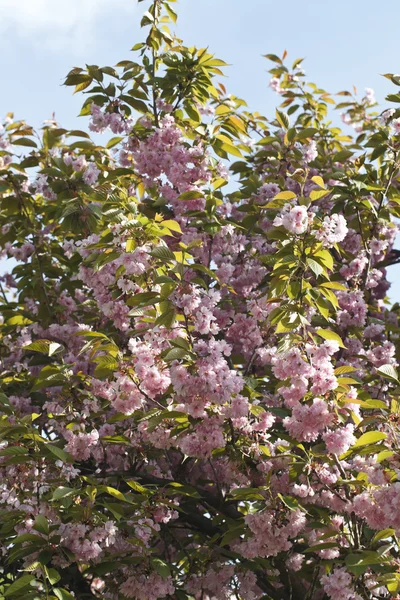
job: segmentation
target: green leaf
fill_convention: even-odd
[[[117,360],[113,357],[109,355],[101,356],[94,361],[98,363],[96,367],[94,372],[94,376],[100,378],[104,378],[108,377],[113,374],[114,371],[118,368],[119,364]]]
[[[314,176],[310,179],[317,185],[321,188],[325,189],[325,183],[322,177],[320,176]]]
[[[159,326],[163,325],[167,328],[171,328],[174,323],[176,319],[176,312],[174,308],[170,308],[172,309],[167,310],[160,315],[156,320],[154,324],[155,326]]]
[[[333,257],[332,256],[328,250],[320,250],[314,254],[313,255],[313,259],[314,259],[318,262],[323,264],[321,265],[332,271],[334,267]]]
[[[282,61],[277,55],[273,54],[265,54],[267,55],[262,55],[266,58],[270,60],[279,64],[282,64]]]
[[[231,495],[237,500],[250,500],[248,501],[264,500],[264,496],[263,496],[258,488],[243,487],[241,488],[236,488],[231,491]]]
[[[192,105],[188,102],[185,102],[184,105],[185,110],[190,119],[194,121],[196,124],[201,123],[201,116],[196,107]]]
[[[351,366],[343,365],[344,366],[337,367],[334,371],[335,375],[341,375],[347,373],[353,372],[357,370],[355,367]]]
[[[316,332],[319,336],[326,340],[330,340],[335,341],[339,344],[340,347],[345,348],[345,347],[342,340],[340,336],[334,332],[330,330],[322,329],[317,329]]]
[[[90,86],[93,80],[91,79],[93,78],[89,78],[76,85],[73,93],[75,94],[76,93],[84,90]]]
[[[155,292],[142,292],[135,295],[129,298],[127,302],[128,306],[141,307],[151,306],[158,303],[160,299],[159,293]]]
[[[314,545],[304,550],[304,553],[308,553],[317,552],[323,549],[338,547],[338,542],[325,542],[327,543],[322,543]]]
[[[158,558],[151,558],[151,564],[154,570],[164,579],[165,579],[170,576],[170,569],[168,565],[165,562]]]
[[[203,65],[212,66],[212,67],[221,66],[228,66],[228,63],[220,59],[214,58],[212,57],[211,59],[207,59],[205,62],[201,61]]]
[[[142,494],[148,494],[149,492],[149,490],[136,481],[134,480],[126,480],[126,483],[135,491]]]
[[[12,140],[12,144],[21,146],[37,148],[37,145],[35,141],[30,139],[31,138],[18,138]]]
[[[192,190],[182,193],[178,198],[178,200],[182,200],[187,201],[185,200],[199,199],[204,198],[204,194],[203,193],[199,191]]]
[[[387,529],[382,530],[375,534],[371,541],[372,545],[373,544],[381,540],[389,538],[393,536],[396,532],[395,530],[391,528],[387,528]]]
[[[377,372],[380,374],[384,377],[399,383],[398,375],[397,371],[393,365],[389,364],[385,364],[377,368]]]
[[[298,510],[299,508],[299,504],[297,500],[297,499],[287,495],[283,495],[279,493],[277,495],[286,507],[290,509],[291,510]]]
[[[384,402],[379,400],[373,399],[368,400],[364,401],[357,401],[353,399],[353,400],[349,398],[346,402],[351,403],[355,403],[360,404],[361,408],[374,409],[378,408],[382,409],[387,410],[387,404]]]
[[[170,4],[165,3],[164,5],[167,12],[169,16],[174,23],[176,23],[177,19],[177,14],[173,11],[169,5]]]
[[[307,258],[306,262],[309,267],[314,273],[318,278],[324,271],[323,267],[317,262],[313,259],[309,258]]]
[[[290,191],[281,191],[283,192],[279,192],[275,197],[274,195],[274,200],[281,200],[279,199],[286,200],[290,200],[296,198],[296,194],[294,192]]]
[[[86,132],[79,130],[71,130],[65,135],[69,136],[78,137],[83,137],[89,139],[90,139],[90,136]]]
[[[64,589],[60,588],[55,588],[54,587],[53,592],[58,599],[61,600],[76,600],[75,595],[74,597],[71,593]]]
[[[71,150],[80,149],[86,149],[91,150],[95,147],[92,141],[89,141],[81,140],[70,144],[70,146],[69,146]]]
[[[33,387],[32,386],[32,391],[36,391],[43,388],[62,385],[66,382],[63,374],[59,367],[50,365],[46,365],[41,371]]]
[[[316,128],[310,127],[308,128],[303,129],[296,134],[296,140],[300,140],[312,137],[319,131]]]
[[[375,564],[380,565],[385,562],[385,558],[377,552],[364,550],[359,553],[355,554],[350,554],[346,557],[345,562],[347,567],[353,572],[352,569],[354,567],[366,566]]]
[[[49,356],[51,356],[64,347],[62,345],[48,340],[38,340],[22,348],[26,351],[27,350],[46,354]]]
[[[6,448],[5,448],[0,451],[0,456],[17,456],[26,455],[30,452],[27,448],[20,446],[10,446]]]
[[[43,538],[37,535],[30,533],[25,533],[27,534],[22,534],[18,536],[12,540],[13,545],[23,544],[27,542],[33,542],[36,544],[44,545],[47,544],[46,540]]]
[[[133,108],[138,112],[143,113],[147,113],[149,109],[146,103],[129,95],[121,95],[120,98],[122,100],[127,104]]]
[[[53,568],[49,568],[45,567],[45,572],[48,579],[51,585],[53,585],[59,581],[60,581],[61,577],[57,570]]]
[[[24,575],[15,581],[14,581],[10,587],[8,587],[4,593],[4,597],[8,598],[9,597],[17,595],[21,590],[30,585],[30,584],[35,578],[31,575]]]
[[[343,162],[352,156],[353,156],[354,152],[349,150],[342,150],[335,154],[334,153],[333,159],[332,157],[333,162]]]
[[[203,265],[199,264],[195,263],[197,264],[193,264],[189,265],[189,267],[195,270],[203,273],[209,276],[211,279],[216,280],[217,278],[216,273],[207,267]]]
[[[315,300],[315,303],[320,313],[325,319],[329,319],[330,312],[329,310],[329,306],[326,301],[325,301],[320,297]]]
[[[312,201],[316,201],[331,193],[330,190],[324,190],[320,189],[322,190],[312,190],[310,193],[310,198]]]
[[[175,256],[173,252],[166,246],[160,246],[155,248],[150,252],[151,256],[164,260],[168,262],[173,261],[175,261]]]
[[[186,349],[180,348],[172,348],[165,354],[164,359],[167,362],[175,360],[179,360],[184,358],[188,355],[188,351]]]
[[[31,324],[32,322],[31,320],[27,318],[22,315],[15,315],[7,320],[7,325],[18,325],[22,326]]]
[[[400,94],[389,94],[385,99],[390,102],[400,103]]]
[[[370,160],[373,161],[385,154],[388,148],[388,146],[386,145],[380,145],[376,147],[375,147],[373,151],[370,156]]]
[[[35,521],[33,527],[36,530],[45,535],[49,535],[49,524],[47,518],[40,514],[36,516]]]
[[[289,129],[290,125],[290,120],[287,114],[277,109],[276,110],[276,118],[281,127],[286,130]]]
[[[138,43],[134,45],[131,49],[131,51],[136,51],[141,49],[146,46],[145,45],[144,43]]]
[[[387,438],[387,434],[383,432],[376,431],[372,431],[363,434],[358,438],[356,442],[352,447],[353,448],[367,445],[376,443],[383,440]]]
[[[229,154],[236,156],[240,158],[243,158],[243,154],[241,152],[237,147],[232,144],[226,142],[222,144],[221,148],[226,152]]]
[[[55,445],[51,444],[46,444],[46,449],[48,450],[57,457],[57,458],[63,462],[71,463],[74,461],[73,457],[64,450]]]
[[[235,539],[241,536],[242,536],[245,531],[245,527],[242,525],[235,527],[230,527],[223,536],[220,543],[220,547],[226,546],[227,545]]]
[[[74,489],[62,486],[58,487],[58,489],[57,487],[53,493],[52,500],[59,500],[63,498],[67,497],[75,493],[77,491]]]
[[[112,487],[108,486],[100,486],[98,491],[103,491],[107,493],[113,497],[121,501],[126,502],[127,502],[127,500],[123,493],[116,489]]]
[[[114,147],[115,146],[123,140],[124,140],[124,137],[117,137],[119,136],[111,138],[107,143],[105,147],[109,149]]]
[[[331,281],[333,282],[325,282],[321,284],[320,285],[319,287],[330,289],[346,291],[347,289],[344,285],[339,283],[340,282],[335,282]]]
[[[181,227],[177,221],[171,220],[165,220],[160,223],[161,226],[165,227],[170,230],[178,233],[182,233]]]

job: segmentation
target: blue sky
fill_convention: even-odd
[[[377,98],[384,106],[384,97],[394,86],[379,74],[400,72],[400,41],[399,30],[400,4],[394,0],[381,0],[378,5],[374,0],[255,0],[181,0],[174,6],[179,15],[176,31],[188,45],[208,46],[210,50],[230,64],[224,83],[230,92],[246,99],[251,109],[271,116],[278,99],[268,87],[268,61],[261,56],[267,53],[282,54],[285,48],[290,58],[305,57],[304,66],[309,79],[332,93],[355,86],[362,95],[366,86],[375,89]],[[87,125],[77,116],[82,100],[81,96],[71,96],[71,90],[61,85],[65,75],[72,67],[86,64],[112,65],[131,56],[129,51],[133,44],[143,39],[138,22],[147,2],[138,5],[135,0],[14,0],[0,0],[0,48],[2,55],[2,74],[3,88],[0,97],[0,115],[12,110],[16,117],[25,119],[36,127],[55,112],[57,120],[67,128]],[[390,278],[393,284],[390,294],[393,300],[400,300],[400,266],[391,269]]]

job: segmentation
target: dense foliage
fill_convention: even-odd
[[[400,403],[396,366],[399,355],[399,306],[389,307],[386,267],[399,259],[393,245],[400,208],[400,108],[377,111],[372,89],[359,101],[353,93],[340,92],[339,103],[316,85],[306,83],[299,59],[289,69],[284,58],[266,55],[273,65],[270,84],[283,100],[272,120],[248,111],[244,101],[229,94],[217,80],[225,63],[203,49],[185,46],[167,28],[177,15],[165,0],[154,0],[141,21],[148,39],[133,47],[133,57],[113,67],[73,68],[64,83],[87,95],[80,115],[90,117],[89,133],[66,130],[48,121],[40,133],[8,114],[0,138],[0,243],[3,256],[16,260],[12,273],[1,276],[0,379],[0,532],[2,564],[0,592],[6,598],[70,600],[74,598],[212,600],[349,600],[395,598],[400,588]],[[344,133],[328,119],[328,105],[343,111],[342,119],[355,130],[354,137]],[[399,87],[400,75],[386,75]],[[388,101],[400,102],[396,89]]]

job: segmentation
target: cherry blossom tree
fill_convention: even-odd
[[[379,110],[370,88],[361,99],[344,90],[336,98],[305,79],[301,59],[288,66],[286,56],[266,55],[272,64],[270,86],[280,97],[280,106],[270,118],[248,111],[244,101],[228,92],[219,80],[225,63],[203,48],[188,47],[170,31],[177,18],[170,1],[153,0],[142,18],[146,41],[134,45],[131,57],[112,67],[73,68],[64,83],[85,95],[81,116],[89,119],[88,131],[67,130],[51,120],[39,132],[8,114],[0,138],[0,245],[3,258],[14,258],[12,273],[1,275],[0,380],[0,464],[1,558],[0,593],[4,598],[34,600],[84,600],[88,598],[152,600],[371,600],[397,598],[400,587],[400,409],[398,376],[400,307],[389,302],[386,268],[400,259],[393,247],[400,213],[400,99],[398,75],[385,75],[394,83],[393,108]],[[346,133],[332,122],[327,109],[341,110]]]

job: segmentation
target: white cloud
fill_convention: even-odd
[[[69,54],[77,54],[100,41],[96,39],[96,33],[99,23],[103,21],[109,25],[116,25],[127,18],[132,17],[136,11],[136,0],[0,0],[0,45],[5,43],[9,46],[15,36],[26,40],[32,45],[56,51],[64,51],[68,50]]]

